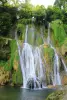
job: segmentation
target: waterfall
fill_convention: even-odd
[[[35,88],[33,89],[37,88],[41,88],[42,86],[42,82],[44,77],[43,66],[45,65],[43,65],[41,57],[39,48],[37,47],[33,48],[30,44],[26,43],[24,43],[24,45],[21,56],[22,59],[21,68],[23,75],[23,86],[24,88],[28,87]],[[33,82],[34,80],[34,84]]]
[[[59,58],[57,52],[56,54],[56,50],[55,52],[54,63],[54,80],[53,85],[61,85],[61,81],[59,69]]]
[[[33,38],[35,38],[34,33],[34,29],[33,27],[29,29],[28,26],[29,25],[26,25],[25,40],[25,41],[22,45],[22,46],[20,45],[18,41],[17,36],[15,36],[16,38],[18,49],[18,51],[20,59],[20,63],[23,79],[23,88],[28,88],[35,89],[39,88],[40,89],[44,87],[46,87],[47,82],[46,81],[45,65],[44,61],[43,56],[42,48],[44,44],[40,45],[39,47],[35,45],[31,45],[33,44],[34,40],[34,39]],[[57,54],[56,50],[51,43],[50,34],[50,25],[49,23],[48,32],[47,42],[54,51],[54,62],[53,71],[51,76],[54,87],[56,85],[61,85],[60,71],[59,58],[58,54]],[[32,41],[31,39],[32,42],[32,44],[29,44],[30,40],[30,39],[28,35],[30,35],[31,33],[31,38],[32,40],[33,39]],[[43,42],[45,42],[43,37],[43,33],[41,28],[41,32],[42,36],[41,36],[43,40]]]
[[[61,85],[61,81],[59,69],[59,57],[56,51],[56,50],[51,43],[50,34],[50,24],[49,22],[48,31],[48,35],[47,42],[54,51],[54,69],[53,67],[54,70],[53,71],[54,75],[52,77],[53,84],[54,86],[57,85]]]
[[[26,29],[25,38],[25,43],[27,43],[27,39],[28,35],[27,37],[28,33],[28,25],[26,25]]]
[[[25,43],[23,43],[23,50],[22,48],[19,44],[17,39],[16,37],[18,49],[20,60],[21,69],[23,78],[23,88],[32,88],[36,89],[37,88],[41,88],[45,87],[45,72],[44,67],[45,69],[44,64],[42,60],[41,53],[41,49],[39,47],[33,46],[28,43],[27,42],[27,36],[28,30],[28,26],[26,26],[25,41]]]
[[[67,67],[63,59],[61,59],[62,63],[64,67],[65,72],[67,73]]]

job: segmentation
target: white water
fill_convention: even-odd
[[[62,61],[62,63],[64,67],[65,72],[67,73],[67,67],[63,59],[61,59]]]
[[[54,51],[54,69],[53,67],[54,70],[53,71],[54,75],[52,77],[53,84],[54,86],[57,85],[61,85],[61,80],[59,66],[60,68],[59,61],[59,57],[56,51],[56,50],[51,43],[50,34],[50,24],[49,22],[48,31],[48,35],[47,42]]]
[[[26,25],[26,30],[25,39],[25,43],[27,43],[27,39],[28,31],[28,25]]]
[[[23,50],[22,48],[19,44],[17,39],[17,42],[18,49],[20,60],[21,69],[23,78],[23,88],[35,88],[33,89],[39,88],[39,89],[47,86],[45,85],[47,84],[45,76],[46,76],[45,71],[45,65],[43,61],[42,60],[42,55],[41,46],[39,47],[33,46],[28,43],[28,26],[26,26],[25,41],[25,43],[23,43]],[[54,65],[53,70],[52,81],[54,86],[57,85],[61,85],[60,71],[59,68],[60,67],[59,64],[59,58],[57,53],[56,50],[51,43],[50,36],[50,25],[49,23],[48,31],[48,35],[47,42],[54,51],[55,55],[54,53]],[[43,41],[44,43],[44,40]]]
[[[23,88],[30,88],[28,87],[32,88],[37,89],[35,88],[40,88],[45,87],[44,83],[45,85],[45,74],[44,67],[45,69],[44,64],[42,61],[41,54],[39,47],[34,47],[31,45],[27,43],[25,43],[23,45],[23,50],[21,46],[20,48],[19,42],[18,44],[18,40],[17,42],[18,50],[20,58],[21,72],[22,70],[23,78]],[[27,42],[27,36],[28,30],[28,26],[26,26],[25,41],[26,42]]]

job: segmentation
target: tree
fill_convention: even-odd
[[[6,12],[0,14],[0,35],[2,35],[6,36],[9,32],[11,28],[12,25],[11,20],[11,15],[8,13],[4,13]]]
[[[8,0],[8,3],[14,7],[18,7],[20,3],[19,0]]]
[[[31,4],[23,3],[21,6],[21,8],[19,12],[20,19],[21,18],[32,18],[32,12],[33,6]]]
[[[34,16],[36,19],[36,23],[40,24],[44,23],[46,14],[46,10],[44,6],[42,4],[41,6],[37,5],[35,9]]]
[[[7,0],[0,0],[0,5],[5,6],[5,5],[7,2]]]
[[[26,1],[24,2],[29,4],[31,0],[24,0]]]
[[[53,9],[52,5],[51,7],[50,5],[46,10],[46,20],[47,22],[51,22],[53,20],[52,16],[54,12]]]
[[[59,7],[61,8],[59,9],[65,9],[66,6],[67,8],[67,0],[55,0],[54,6],[55,5]]]

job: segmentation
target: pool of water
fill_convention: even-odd
[[[54,91],[56,90],[54,89],[46,89],[48,88],[40,90],[35,90],[25,89],[18,87],[0,87],[0,100],[45,100],[48,95]]]

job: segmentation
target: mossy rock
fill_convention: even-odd
[[[43,54],[45,59],[46,65],[46,69],[45,67],[46,71],[46,77],[48,85],[52,83],[51,80],[51,76],[50,75],[53,69],[53,63],[54,55],[54,51],[51,47],[50,49],[50,46],[46,44],[45,43],[44,47],[43,51],[44,49],[44,54]]]
[[[19,67],[17,71],[15,70],[13,71],[12,76],[12,84],[17,85],[22,85],[23,82],[21,70]]]
[[[9,82],[10,74],[10,72],[9,71],[5,71],[4,68],[5,67],[0,67],[0,85],[4,85]]]
[[[67,38],[66,38],[63,43],[62,47],[61,48],[61,52],[63,56],[67,56]]]
[[[64,94],[65,96],[65,91],[63,90],[59,90],[49,95],[46,100],[63,100]]]
[[[6,38],[0,37],[0,60],[8,60],[10,56],[10,43],[12,41]]]

